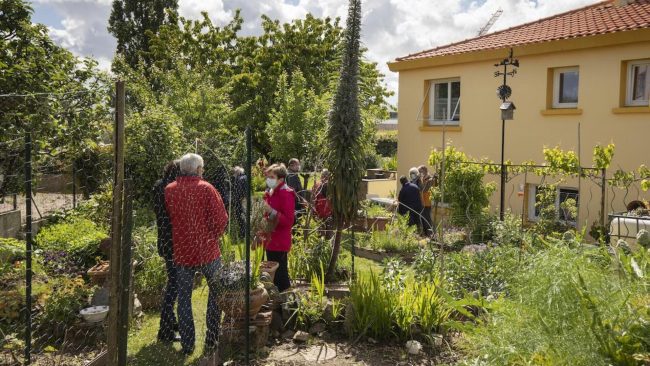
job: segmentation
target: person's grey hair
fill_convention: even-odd
[[[182,174],[197,174],[198,167],[204,167],[204,160],[199,154],[189,153],[182,156],[180,160],[180,169]]]
[[[239,176],[245,174],[245,170],[241,167],[239,166],[235,166],[233,169],[233,173],[235,176]]]
[[[327,169],[323,169],[321,172],[321,177],[329,177],[330,175],[330,171]]]
[[[414,174],[418,175],[419,173],[418,169],[416,167],[412,167],[409,171],[409,175]]]

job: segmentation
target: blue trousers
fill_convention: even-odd
[[[205,276],[209,289],[208,304],[206,318],[207,328],[205,344],[208,348],[216,345],[221,317],[220,309],[218,308],[217,301],[219,282],[219,271],[221,267],[221,263],[220,258],[207,264],[193,267],[177,266],[178,276],[178,312],[179,330],[183,352],[187,354],[193,352],[195,343],[195,329],[192,311],[191,299],[195,273],[200,272]]]

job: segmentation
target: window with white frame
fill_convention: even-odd
[[[579,204],[579,193],[578,189],[569,187],[558,187],[555,196],[555,206],[559,220],[568,223],[575,224],[577,219],[575,209]],[[530,184],[528,186],[528,216],[529,220],[534,221],[538,220],[540,215],[541,207],[539,207],[539,196],[544,188],[538,185]]]
[[[452,124],[457,125],[460,120],[460,90],[461,86],[459,77],[453,79],[431,80],[429,86],[429,115],[428,122],[432,125]]]
[[[569,67],[567,68],[557,68],[553,70],[553,99],[552,108],[577,108],[578,101],[579,79],[579,71],[578,67]]]
[[[650,97],[650,60],[641,60],[639,61],[632,61],[627,63],[627,77],[626,106],[648,106]]]

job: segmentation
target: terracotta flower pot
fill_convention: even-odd
[[[228,291],[223,293],[218,297],[217,302],[221,310],[226,314],[226,316],[232,319],[239,319],[244,318],[246,305],[244,300],[245,294],[245,290],[239,290],[237,291]],[[265,288],[261,286],[250,291],[250,307],[249,318],[254,319],[264,303],[268,300],[269,296]]]
[[[110,266],[108,261],[102,261],[91,268],[87,271],[87,275],[88,275],[92,284],[100,286],[104,284],[109,275]]]
[[[279,263],[278,262],[270,261],[262,261],[260,264],[260,272],[264,272],[269,274],[271,278],[271,282],[273,282],[275,277],[276,272],[279,267]]]

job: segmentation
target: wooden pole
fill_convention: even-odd
[[[118,365],[118,357],[119,353],[118,348],[119,341],[118,316],[120,304],[120,271],[121,267],[120,258],[122,246],[122,227],[124,179],[124,130],[125,96],[124,81],[116,81],[114,138],[113,140],[114,156],[113,198],[112,211],[111,231],[110,266],[110,296],[108,322],[108,337],[107,341],[108,349],[107,365]]]
[[[124,190],[123,204],[121,242],[122,246],[120,256],[120,272],[118,320],[117,328],[118,338],[118,361],[117,365],[123,366],[127,365],[128,328],[129,324],[129,320],[132,314],[132,306],[133,302],[132,293],[132,265],[131,236],[133,224],[133,181],[130,179],[125,179],[123,188]]]

